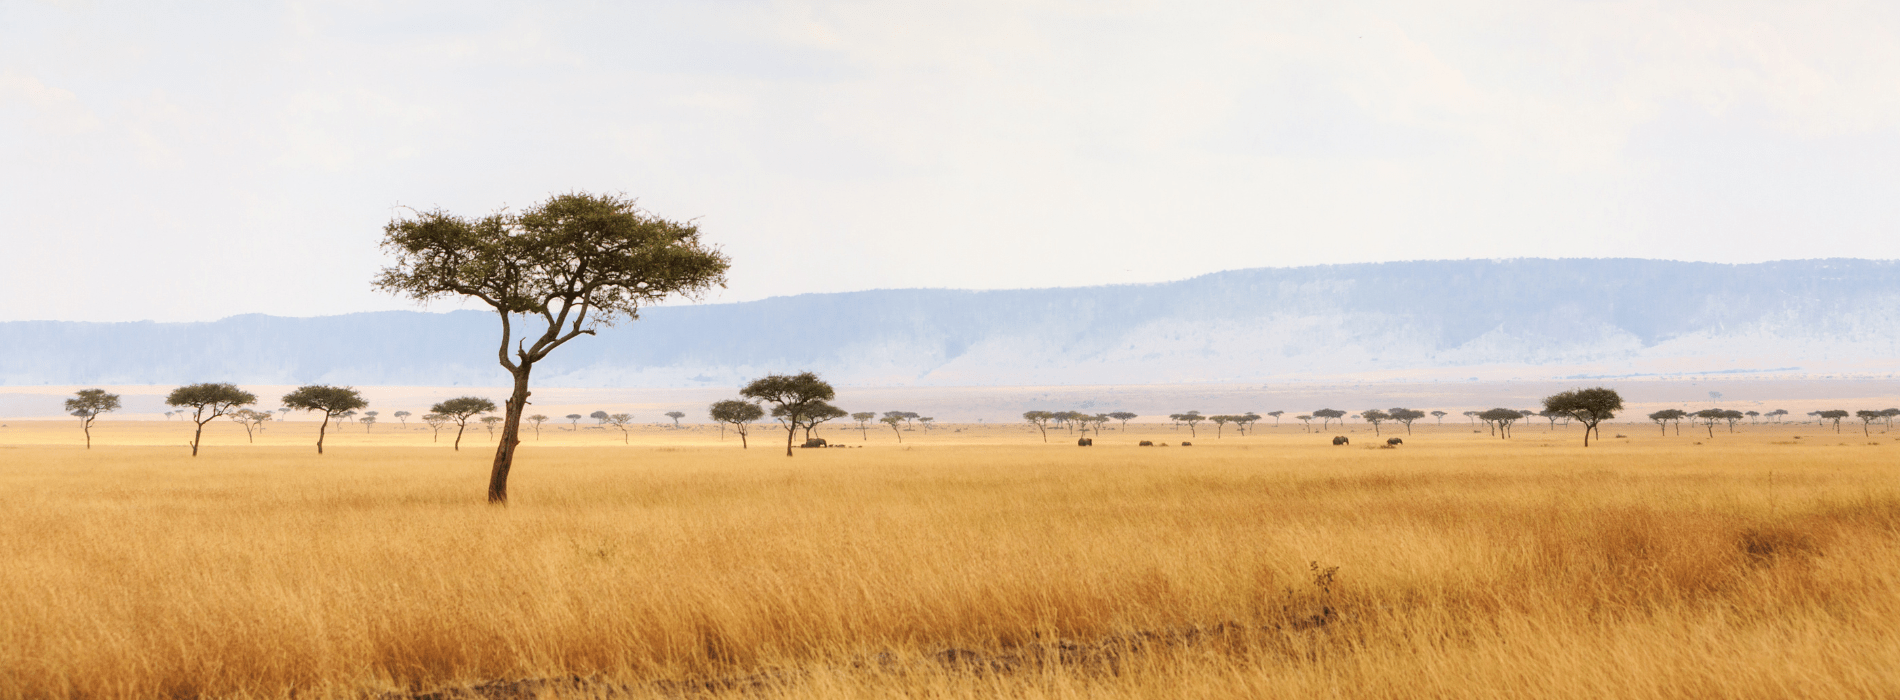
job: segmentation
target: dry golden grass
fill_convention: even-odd
[[[1058,436],[1045,446],[1016,426],[877,437],[868,449],[774,452],[767,430],[744,452],[709,431],[643,431],[622,447],[618,433],[561,432],[524,446],[507,509],[481,502],[491,442],[483,435],[458,454],[417,431],[350,430],[318,457],[301,422],[271,427],[257,446],[226,423],[195,460],[177,446],[185,425],[106,422],[95,430],[97,449],[78,449],[76,425],[13,423],[0,439],[0,698],[345,697],[462,687],[499,679],[590,677],[600,682],[551,695],[588,697],[620,683],[635,695],[675,693],[683,680],[742,681],[717,692],[802,697],[1892,697],[1900,692],[1900,441],[1792,427],[1707,437],[1655,437],[1654,427],[1605,426],[1633,437],[1582,449],[1575,433],[1525,428],[1509,443],[1457,428],[1422,430],[1401,449],[1335,448],[1294,428],[1165,448],[1133,448],[1134,439],[1184,439],[1163,427],[1110,433],[1091,450]],[[938,661],[944,649],[969,650],[1005,672],[976,674]]]

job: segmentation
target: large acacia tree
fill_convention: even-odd
[[[554,196],[519,213],[502,212],[471,220],[438,210],[398,218],[386,225],[383,249],[396,258],[374,281],[377,288],[421,301],[458,296],[475,298],[495,309],[501,321],[498,361],[513,377],[513,391],[505,403],[505,421],[491,472],[487,500],[501,505],[507,502],[507,484],[528,399],[533,365],[570,340],[621,320],[637,320],[640,308],[676,294],[692,298],[725,283],[730,260],[716,248],[701,241],[697,225],[658,218],[624,197],[577,192]],[[517,317],[525,328],[516,335]]]
[[[368,406],[359,391],[351,387],[338,387],[323,385],[306,385],[298,388],[281,397],[281,404],[290,409],[321,412],[323,417],[316,443],[317,453],[323,454],[323,445],[330,419],[345,413]]]
[[[793,456],[792,445],[798,429],[814,415],[829,409],[836,411],[826,402],[835,397],[835,390],[811,371],[794,375],[772,375],[749,382],[739,393],[742,397],[774,404],[771,415],[783,421],[788,430],[786,456]]]
[[[1602,421],[1614,418],[1615,412],[1623,410],[1623,402],[1616,390],[1600,387],[1562,392],[1546,397],[1544,401],[1544,410],[1567,415],[1585,426],[1584,446],[1588,447],[1590,435],[1595,432],[1601,440],[1598,426]]]

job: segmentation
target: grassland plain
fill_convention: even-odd
[[[506,681],[585,677],[580,685],[486,685],[495,694],[539,687],[544,696],[727,694],[778,697],[1428,697],[1487,698],[1891,697],[1900,693],[1900,437],[1792,425],[1659,436],[1654,426],[1605,426],[1630,437],[1581,448],[1578,431],[1525,426],[1508,442],[1455,425],[1420,428],[1401,449],[1336,448],[1294,426],[1216,439],[1154,425],[1107,433],[1089,450],[1059,432],[1046,444],[1022,426],[952,426],[903,434],[869,431],[865,449],[774,451],[784,433],[759,430],[749,451],[711,429],[613,431],[544,429],[517,462],[514,505],[490,508],[480,498],[493,442],[474,430],[458,453],[423,430],[349,425],[316,456],[312,422],[273,424],[251,445],[238,425],[213,423],[199,459],[180,449],[190,426],[176,422],[100,422],[92,451],[79,448],[77,422],[24,421],[0,432],[0,698],[341,697],[426,693]],[[1135,448],[1138,439],[1196,442],[1195,447]],[[858,431],[829,428],[827,437],[857,445]]]

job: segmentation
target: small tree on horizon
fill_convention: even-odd
[[[348,411],[364,408],[367,404],[358,390],[351,387],[337,387],[325,385],[306,385],[289,392],[280,399],[282,405],[297,410],[322,412],[323,418],[316,444],[318,454],[323,454],[327,427],[331,419]]]
[[[1311,432],[1310,422],[1314,417],[1310,415],[1299,415],[1295,418],[1303,422],[1303,427],[1307,432]]]
[[[677,429],[681,428],[679,421],[682,418],[687,414],[676,410],[664,413],[665,416],[673,419],[675,428]]]
[[[1864,436],[1870,436],[1870,429],[1871,423],[1881,421],[1884,417],[1881,411],[1871,410],[1857,410],[1854,415],[1863,421],[1863,430]]]
[[[569,414],[563,417],[569,420],[571,424],[570,430],[577,431],[578,429],[578,421],[585,416],[575,413],[577,414]]]
[[[1024,420],[1037,428],[1041,435],[1044,442],[1047,442],[1046,428],[1048,423],[1055,418],[1054,414],[1048,411],[1033,410],[1023,413]]]
[[[892,428],[900,444],[902,443],[901,427],[903,420],[900,412],[888,412],[883,416],[878,421],[888,425]]]
[[[1191,433],[1191,437],[1198,437],[1196,429],[1197,424],[1207,418],[1197,410],[1192,410],[1184,413],[1171,415],[1170,418],[1187,425],[1190,429]]]
[[[167,396],[166,403],[171,406],[192,409],[191,419],[197,424],[190,444],[193,458],[198,455],[204,424],[236,409],[254,404],[256,400],[255,395],[240,389],[229,383],[200,383],[177,388]]]
[[[868,442],[868,423],[876,418],[877,414],[873,412],[857,412],[850,415],[851,419],[859,424],[861,431],[861,439]]]
[[[117,410],[121,407],[121,397],[101,389],[80,389],[72,399],[66,399],[63,404],[66,412],[81,419],[86,448],[90,450],[90,426],[99,415]]]
[[[492,440],[494,437],[494,431],[496,427],[503,419],[502,417],[490,415],[491,416],[483,416],[480,420]]]
[[[742,440],[742,448],[749,448],[747,437],[750,424],[765,416],[764,410],[757,404],[743,400],[731,399],[716,402],[709,407],[709,417],[721,425],[721,435],[723,440],[724,426],[730,423]]]
[[[1714,408],[1695,411],[1692,416],[1703,423],[1707,429],[1708,437],[1713,438],[1713,426],[1723,420],[1725,412],[1724,409]]]
[[[1437,420],[1437,424],[1442,426],[1442,420],[1448,413],[1441,410],[1434,410],[1429,414]]]
[[[742,397],[775,404],[771,415],[782,420],[787,428],[786,457],[793,457],[792,446],[798,427],[817,406],[829,406],[827,402],[835,397],[835,389],[814,373],[808,371],[793,375],[770,375],[750,382],[739,392]]]
[[[630,444],[630,438],[628,430],[628,426],[634,417],[630,414],[624,413],[616,413],[609,415],[606,421],[607,425],[617,428],[623,433],[623,444]],[[489,420],[485,418],[484,421]]]
[[[1360,417],[1375,428],[1375,436],[1380,435],[1380,424],[1385,421],[1393,418],[1384,411],[1377,409],[1370,409],[1359,413]]]
[[[827,402],[819,401],[808,406],[799,422],[805,433],[807,443],[813,438],[813,431],[819,424],[848,415],[846,412],[833,406]]]
[[[235,411],[225,416],[245,428],[247,435],[247,443],[254,443],[254,431],[261,431],[263,422],[270,420],[272,414],[269,410],[261,412],[246,408]]]
[[[1848,412],[1844,410],[1823,410],[1815,413],[1822,421],[1832,421],[1838,435],[1840,431],[1840,422],[1849,416]]]
[[[1274,418],[1276,428],[1280,423],[1280,418],[1286,412],[1279,410],[1275,410],[1265,414]]]
[[[1331,420],[1340,420],[1343,425],[1346,414],[1344,411],[1327,408],[1313,411],[1312,416],[1322,419],[1322,429],[1327,428]]]
[[[400,410],[393,413],[392,416],[398,418],[400,426],[406,429],[406,418],[412,415],[411,411],[404,410]]]
[[[1407,435],[1411,434],[1412,423],[1416,420],[1425,417],[1427,414],[1421,411],[1402,407],[1396,407],[1386,411],[1391,420],[1401,422],[1406,428]]]
[[[538,414],[526,416],[526,420],[532,423],[537,441],[541,438],[539,430],[543,423],[549,420],[549,416]]]
[[[497,406],[491,401],[482,397],[464,396],[437,403],[430,409],[432,413],[444,417],[446,421],[455,423],[459,426],[454,443],[454,449],[459,452],[459,443],[465,431],[467,423],[470,418],[479,414],[494,411]]]
[[[1567,414],[1585,426],[1584,445],[1588,447],[1590,434],[1596,431],[1599,439],[1598,425],[1603,421],[1613,418],[1616,411],[1622,410],[1623,404],[1621,397],[1616,391],[1602,387],[1580,389],[1554,394],[1544,399],[1544,409],[1551,411]]]
[[[1648,414],[1648,418],[1658,424],[1664,437],[1668,434],[1668,423],[1672,421],[1678,422],[1677,433],[1679,436],[1679,422],[1689,414],[1679,409],[1664,409],[1653,413]]]
[[[367,411],[359,421],[363,423],[366,428],[366,433],[370,431],[374,423],[379,419],[379,412],[375,411]]]
[[[1495,408],[1479,413],[1478,417],[1496,426],[1496,433],[1502,439],[1508,439],[1511,424],[1522,418],[1522,414],[1517,410],[1502,408]]]
[[[1138,414],[1126,411],[1116,411],[1105,415],[1110,418],[1120,422],[1122,430],[1126,431],[1128,422],[1133,419],[1139,417]]]
[[[439,442],[439,431],[442,426],[449,421],[449,417],[436,413],[427,413],[420,418],[432,429],[432,442]]]

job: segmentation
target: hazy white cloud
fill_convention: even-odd
[[[1833,256],[1899,257],[1900,101],[1900,16],[1886,4],[1741,2],[1371,3],[972,2],[653,2],[634,5],[417,3],[226,4],[186,12],[143,5],[0,4],[0,226],[13,251],[0,270],[1,318],[193,319],[247,312],[313,314],[405,306],[369,290],[381,227],[398,204],[479,213],[575,188],[629,192],[663,215],[697,219],[736,259],[727,299],[892,286],[1005,287],[1155,281],[1238,267],[1449,257],[1632,256],[1734,261]]]

